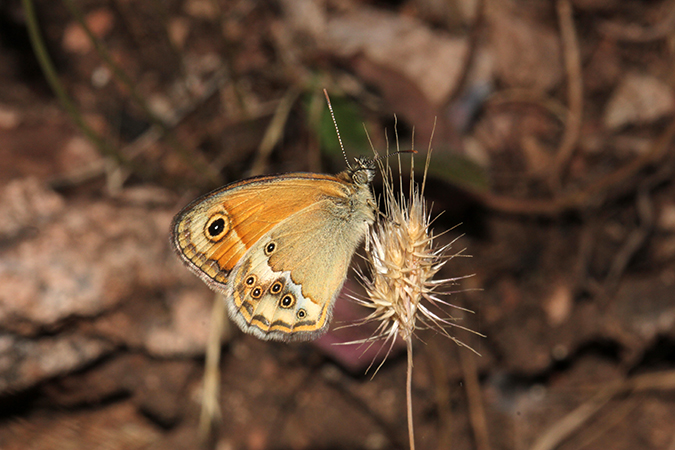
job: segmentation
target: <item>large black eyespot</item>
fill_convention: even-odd
[[[296,314],[299,319],[304,319],[307,315],[306,311],[303,309],[299,309]]]
[[[222,212],[217,212],[212,215],[206,223],[204,229],[204,233],[207,238],[211,241],[216,242],[222,239],[230,230],[230,226],[229,217]]]
[[[262,296],[263,292],[262,288],[258,286],[251,291],[251,297],[254,299],[258,299]]]
[[[264,253],[268,256],[274,252],[276,248],[276,244],[274,242],[270,242],[265,246]]]
[[[283,287],[283,282],[278,280],[270,287],[270,293],[275,295],[281,292]]]
[[[295,304],[295,297],[291,294],[286,294],[280,299],[279,304],[280,308],[288,309],[292,308]]]
[[[223,232],[225,224],[224,220],[221,218],[217,218],[217,219],[211,222],[208,228],[209,233],[213,238],[213,236],[217,236],[221,233]]]
[[[246,285],[251,286],[255,284],[256,280],[256,276],[255,275],[251,275],[246,278],[245,283]]]

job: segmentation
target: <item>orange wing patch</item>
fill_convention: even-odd
[[[181,211],[174,220],[172,242],[179,254],[193,271],[214,289],[223,289],[232,270],[248,249],[264,235],[284,219],[328,196],[344,196],[345,182],[333,176],[307,173],[249,179],[231,184],[197,199]]]

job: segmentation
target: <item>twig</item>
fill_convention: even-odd
[[[108,168],[104,162],[94,162],[90,166],[67,173],[54,176],[48,180],[49,185],[54,188],[58,188],[78,184],[97,177],[103,174]],[[175,127],[200,105],[210,98],[218,89],[222,79],[222,74],[216,73],[205,85],[202,95],[189,104],[176,109],[173,120],[165,125],[171,127]],[[153,125],[133,141],[120,150],[120,154],[124,155],[132,161],[147,148],[163,138],[163,131],[158,127]],[[217,173],[217,181],[221,178]]]
[[[100,176],[105,172],[106,166],[106,160],[102,158],[90,163],[83,167],[78,168],[66,173],[56,175],[47,179],[46,182],[52,189],[60,189],[65,187],[79,185],[96,178]]]
[[[581,66],[578,43],[574,24],[572,7],[569,0],[557,0],[557,6],[564,58],[567,75],[568,95],[568,109],[563,136],[555,157],[555,162],[551,179],[556,191],[559,190],[560,182],[576,147],[579,138],[582,120],[583,102],[583,91]]]
[[[141,168],[136,165],[120,152],[116,150],[111,146],[87,124],[77,107],[66,91],[57,74],[54,66],[49,56],[39,29],[32,0],[22,0],[23,7],[28,29],[30,41],[44,75],[49,85],[61,104],[81,131],[99,150],[104,155],[110,157],[118,163],[132,168],[140,174],[146,173]]]
[[[581,219],[582,223],[587,224],[582,228],[578,243],[578,247],[576,252],[577,258],[574,268],[572,281],[571,285],[576,287],[577,291],[587,288],[590,276],[589,269],[592,260],[594,247],[596,242],[597,225],[598,219],[592,215],[584,214]]]
[[[488,428],[483,403],[480,385],[478,379],[477,369],[475,363],[475,355],[469,352],[459,351],[461,365],[464,376],[464,382],[467,395],[470,421],[472,427],[477,450],[490,450],[491,446],[489,440]]]
[[[289,116],[291,109],[301,92],[301,89],[297,86],[291,86],[278,104],[271,121],[259,145],[258,150],[250,171],[251,176],[263,174],[268,161],[269,156],[274,148],[283,137],[283,132]]]
[[[63,3],[85,33],[92,44],[97,54],[111,70],[116,79],[129,90],[130,95],[151,121],[161,127],[165,131],[169,131],[164,127],[164,123],[157,117],[154,114],[136,88],[135,84],[122,68],[118,65],[110,55],[105,47],[93,33],[85,20],[82,12],[75,4],[72,0],[62,0]]]
[[[604,283],[604,294],[607,298],[611,292],[616,288],[620,277],[636,252],[641,248],[648,237],[653,231],[655,218],[652,202],[649,196],[651,190],[661,183],[672,179],[675,163],[672,159],[666,164],[662,164],[657,172],[651,175],[645,180],[641,182],[637,192],[636,208],[639,219],[639,225],[637,229],[633,230],[621,249],[617,252]]]
[[[621,277],[629,263],[635,254],[642,246],[649,235],[652,231],[654,224],[654,215],[653,206],[650,198],[648,192],[640,190],[637,195],[637,207],[640,223],[638,227],[632,231],[614,258],[604,282],[604,286],[605,296],[614,291]]]
[[[671,0],[668,4],[660,6],[666,10],[658,22],[648,27],[644,27],[634,24],[623,24],[607,21],[599,23],[599,31],[603,34],[617,40],[627,42],[644,43],[666,38],[671,35],[675,26],[675,1]]]
[[[666,155],[675,136],[675,120],[673,120],[659,138],[653,142],[649,151],[641,154],[633,160],[583,189],[578,190],[556,196],[551,199],[522,199],[497,195],[492,193],[474,192],[475,196],[487,207],[507,213],[544,216],[555,217],[565,212],[575,210],[582,211],[590,207],[597,207],[606,200],[611,189],[616,188],[621,184],[627,184],[643,169],[658,162]]]
[[[94,34],[89,27],[81,11],[72,0],[62,0],[71,14],[82,28],[99,56],[110,69],[117,80],[128,90],[131,97],[144,113],[146,117],[153,125],[150,130],[157,136],[152,139],[153,143],[165,136],[167,142],[181,158],[191,166],[194,171],[205,177],[213,184],[221,184],[220,175],[200,159],[193,156],[185,149],[172,133],[172,129],[178,124],[180,120],[175,120],[171,123],[167,123],[156,115],[148,105],[144,98],[138,91],[134,82],[120,66],[112,58],[106,48]]]
[[[451,398],[449,386],[448,371],[441,353],[446,351],[446,349],[441,350],[437,344],[435,339],[430,339],[426,347],[428,354],[428,360],[433,378],[435,387],[435,398],[436,408],[439,419],[439,435],[437,441],[437,449],[444,449],[451,448],[452,424]]]
[[[445,109],[457,98],[465,84],[475,59],[477,48],[481,34],[481,30],[484,20],[485,0],[478,0],[475,2],[475,17],[471,29],[468,34],[468,43],[466,52],[463,60],[461,64],[462,69],[452,90],[446,97]]]
[[[546,97],[542,97],[541,93],[529,89],[517,88],[512,88],[496,92],[489,97],[485,103],[485,108],[494,108],[513,103],[517,104],[521,103],[527,105],[532,105],[542,109],[553,116],[563,124],[566,120],[568,109],[560,102],[554,98]]]
[[[633,391],[656,390],[670,390],[675,389],[675,371],[667,371],[637,376],[631,379],[614,382],[598,391],[590,400],[577,408],[555,424],[535,441],[530,450],[553,450],[566,440],[578,429],[599,411],[615,396],[622,393]]]
[[[577,450],[586,448],[601,436],[607,433],[612,428],[623,421],[629,413],[635,410],[639,406],[640,402],[635,400],[627,399],[627,400],[611,410],[608,417],[600,423],[594,426],[589,428],[587,433],[579,438],[579,442]]]
[[[128,145],[124,150],[133,157],[143,149],[149,145],[158,141],[170,130],[180,124],[185,118],[196,110],[198,106],[204,103],[219,91],[224,75],[224,70],[217,70],[209,80],[205,82],[200,96],[192,101],[188,101],[175,107],[171,120],[162,122],[162,125],[155,124],[133,142]],[[220,183],[220,174],[215,174],[214,182]],[[215,172],[209,168],[210,173]],[[194,159],[194,155],[189,157]]]

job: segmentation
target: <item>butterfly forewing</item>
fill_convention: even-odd
[[[330,320],[333,303],[344,280],[352,256],[374,219],[373,200],[369,184],[353,182],[351,174],[346,172],[337,176],[302,173],[256,178],[232,184],[197,199],[177,215],[172,225],[172,243],[187,265],[211,287],[225,293],[230,315],[243,330],[264,339],[291,340],[312,338],[324,331]]]

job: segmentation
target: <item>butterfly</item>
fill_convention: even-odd
[[[375,218],[375,201],[370,186],[376,172],[375,160],[362,157],[356,159],[356,164],[340,174],[291,173],[250,178],[224,186],[195,200],[176,215],[172,224],[171,243],[185,264],[211,288],[224,294],[229,316],[244,331],[262,339],[284,341],[313,339],[326,331],[331,318],[333,306],[346,277],[351,258],[366,235]]]

